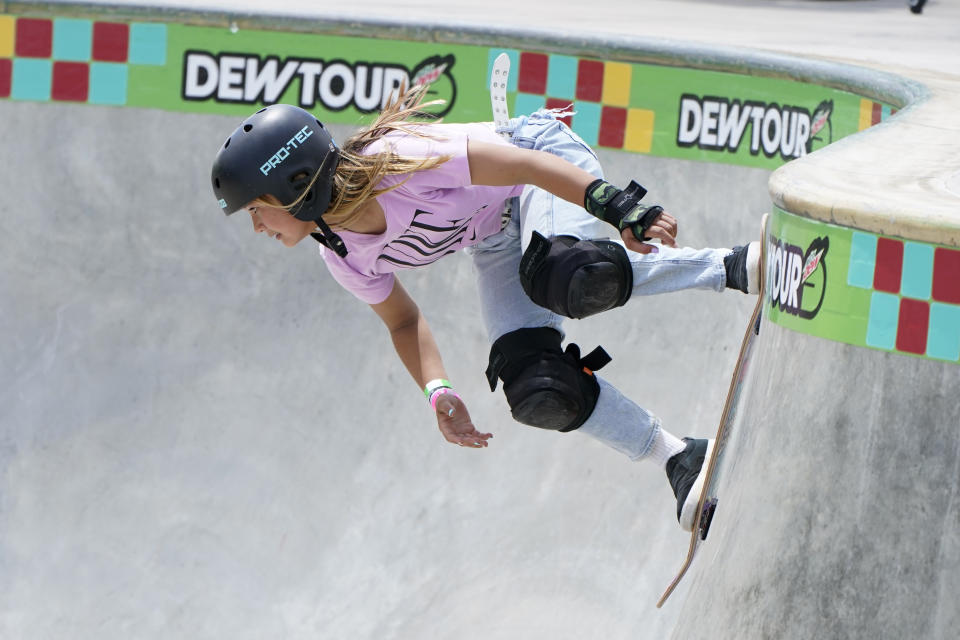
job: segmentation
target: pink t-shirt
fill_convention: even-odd
[[[400,186],[376,197],[385,214],[387,228],[383,234],[375,235],[344,231],[338,232],[350,253],[343,259],[321,246],[322,256],[331,274],[342,286],[364,302],[375,304],[386,299],[394,285],[394,271],[428,265],[448,254],[473,245],[500,231],[504,201],[522,192],[523,185],[505,186],[472,185],[467,154],[467,141],[471,139],[490,143],[509,144],[484,123],[467,124],[433,124],[420,126],[418,131],[434,137],[428,138],[394,131],[369,146],[364,153],[375,154],[389,143],[400,156],[426,158],[446,155],[451,158],[435,168],[406,175],[385,177],[377,187],[381,188],[403,182]]]

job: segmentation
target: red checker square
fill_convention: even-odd
[[[518,85],[518,91],[522,93],[541,95],[546,93],[549,59],[547,55],[524,52],[520,54]]]
[[[932,298],[936,301],[956,304],[960,304],[960,251],[942,248],[936,248],[934,256],[934,269],[932,287]]]
[[[10,59],[0,59],[0,98],[8,98],[11,92],[12,62]]]
[[[128,57],[129,39],[129,25],[121,23],[95,22],[93,28],[92,58],[96,61],[113,62],[126,62]]]
[[[882,121],[882,105],[878,103],[874,102],[872,105],[871,120],[871,125],[876,125]]]
[[[926,350],[930,311],[929,302],[904,298],[901,300],[896,343],[896,349],[900,351],[917,354],[924,354]]]
[[[51,99],[59,101],[78,101],[83,102],[87,101],[89,92],[89,68],[86,63],[76,62],[61,62],[54,62],[51,95]]]
[[[572,102],[569,100],[553,98],[546,98],[545,107],[549,109],[567,109],[572,106]],[[572,127],[572,116],[566,116],[560,119],[564,123],[569,127]]]
[[[604,106],[601,112],[601,118],[598,136],[598,145],[604,147],[619,148],[623,147],[625,135],[627,118],[627,109],[618,107]]]
[[[877,246],[874,279],[874,290],[892,293],[899,293],[901,284],[904,248],[903,242],[881,237],[878,241]]]
[[[52,54],[53,24],[51,20],[45,19],[18,18],[16,25],[16,33],[15,56],[33,58],[49,58]]]
[[[578,64],[576,92],[576,98],[580,100],[599,103],[602,99],[602,95],[604,72],[604,62],[581,59]]]

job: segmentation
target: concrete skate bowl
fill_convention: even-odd
[[[958,135],[955,78],[905,77],[837,64],[669,42],[409,24],[7,2],[0,14],[0,121],[4,122],[2,322],[0,444],[0,638],[693,638],[710,637],[945,637],[958,621],[958,369],[960,200],[949,188]],[[687,550],[661,470],[627,460],[585,437],[540,432],[511,423],[504,399],[484,387],[488,351],[466,256],[402,279],[433,325],[451,375],[481,428],[496,433],[488,451],[462,451],[445,443],[375,317],[331,281],[310,246],[285,250],[216,211],[207,180],[211,157],[233,126],[264,102],[286,101],[310,107],[341,137],[368,119],[396,82],[425,81],[448,103],[447,121],[490,119],[487,79],[492,59],[504,50],[514,63],[508,93],[512,113],[574,103],[573,128],[597,150],[612,182],[636,179],[681,220],[681,241],[694,246],[729,246],[758,236],[760,215],[772,213],[767,245],[773,289],[722,473],[721,508],[693,572],[661,611],[653,605]],[[570,338],[588,349],[601,342],[615,357],[605,376],[654,412],[677,434],[706,436],[715,430],[751,300],[732,293],[687,292],[632,301],[622,309],[568,326]]]

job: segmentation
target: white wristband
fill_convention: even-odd
[[[449,380],[443,379],[435,379],[428,382],[425,387],[424,390],[425,397],[429,400],[432,394],[439,388],[445,388],[452,389],[452,385]]]

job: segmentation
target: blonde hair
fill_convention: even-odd
[[[437,121],[435,117],[423,110],[427,107],[444,104],[443,100],[423,101],[429,85],[424,84],[409,89],[401,88],[396,97],[387,104],[373,123],[348,138],[341,147],[340,160],[333,178],[332,200],[327,210],[323,215],[324,219],[333,229],[347,228],[360,217],[360,208],[369,200],[400,186],[403,181],[386,188],[377,189],[376,185],[386,176],[409,174],[416,171],[431,169],[448,160],[450,156],[419,158],[398,155],[388,144],[378,154],[366,155],[362,153],[369,145],[391,132],[398,131],[426,138],[437,139],[418,130],[417,125],[424,123],[412,120],[428,118]],[[281,207],[289,210],[300,204],[319,177],[319,171],[296,200]],[[276,199],[262,196],[254,201],[255,205],[277,206]]]

